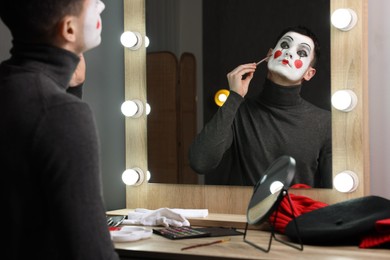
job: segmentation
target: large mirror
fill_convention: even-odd
[[[354,192],[346,193],[341,193],[333,189],[314,189],[294,190],[294,193],[308,196],[329,203],[333,203],[350,198],[362,196],[368,194],[369,181],[369,144],[368,140],[367,103],[367,0],[330,0],[330,13],[339,8],[351,8],[357,13],[358,21],[356,25],[352,30],[345,32],[331,27],[331,93],[344,89],[350,89],[356,93],[358,100],[357,106],[350,113],[343,112],[332,109],[333,176],[342,171],[350,170],[356,173],[360,183]],[[201,185],[160,184],[144,182],[141,186],[127,186],[126,204],[127,208],[135,208],[139,207],[155,209],[160,207],[197,208],[208,208],[210,212],[217,213],[245,214],[248,201],[252,193],[252,187]],[[126,168],[139,167],[145,171],[148,169],[147,152],[146,116],[135,119],[126,118]],[[125,65],[126,99],[132,99],[136,98],[146,103],[146,52],[145,48],[135,51],[125,49]],[[124,30],[138,31],[145,36],[145,0],[124,0]]]
[[[219,107],[214,101],[214,94],[221,89],[228,89],[226,74],[238,65],[262,59],[270,48],[274,47],[276,37],[284,28],[294,25],[305,25],[315,32],[321,44],[321,55],[315,78],[303,84],[301,94],[303,98],[323,109],[330,110],[330,0],[309,1],[305,0],[277,0],[273,1],[239,0],[186,1],[174,0],[145,0],[146,33],[151,41],[147,49],[147,98],[153,112],[148,116],[147,128],[148,134],[148,169],[152,172],[151,183],[209,184],[210,180],[202,175],[197,175],[189,166],[187,153],[194,136],[215,113]],[[263,63],[256,72],[246,97],[255,98],[261,90],[266,74],[266,63]],[[185,54],[193,54],[194,71],[188,70],[189,59],[182,59]],[[222,184],[222,179],[215,178],[212,184]],[[181,117],[181,110],[185,110],[185,116]],[[184,81],[191,77],[193,82]]]

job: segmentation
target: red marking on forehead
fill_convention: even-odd
[[[296,68],[299,69],[303,66],[303,64],[301,60],[296,60],[294,63]]]
[[[274,59],[275,59],[282,55],[282,51],[278,50],[274,53]]]

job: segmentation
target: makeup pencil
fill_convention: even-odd
[[[182,248],[181,250],[185,250],[199,247],[207,246],[211,245],[225,242],[230,241],[230,237],[229,239],[218,240],[216,241],[207,243],[199,244],[194,245]]]

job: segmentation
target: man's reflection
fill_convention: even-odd
[[[320,47],[317,38],[308,28],[301,26],[286,28],[277,39],[275,47],[268,52],[268,71],[262,91],[256,99],[246,98],[250,82],[257,67],[256,63],[242,64],[227,74],[230,90],[230,94],[224,104],[196,137],[189,150],[189,158],[191,167],[200,174],[206,174],[206,184],[243,185],[253,185],[261,179],[264,172],[273,161],[283,155],[288,155],[296,159],[296,173],[292,184],[302,183],[314,187],[331,187],[332,176],[331,131],[331,113],[314,105],[303,99],[300,95],[302,83],[311,79],[316,73],[316,64],[320,56]]]

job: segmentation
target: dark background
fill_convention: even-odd
[[[309,28],[316,34],[321,46],[321,56],[317,68],[317,73],[310,81],[303,84],[302,95],[305,99],[322,108],[330,110],[330,29],[330,0],[309,1],[305,0],[275,0],[269,1],[247,0],[205,0],[203,4],[203,76],[204,123],[208,122],[218,109],[213,101],[215,93],[222,88],[229,89],[226,75],[237,66],[244,63],[257,62],[264,58],[270,48],[274,48],[276,39],[287,26],[303,25]],[[260,93],[266,74],[266,63],[262,63],[253,78],[247,96],[252,97]]]

